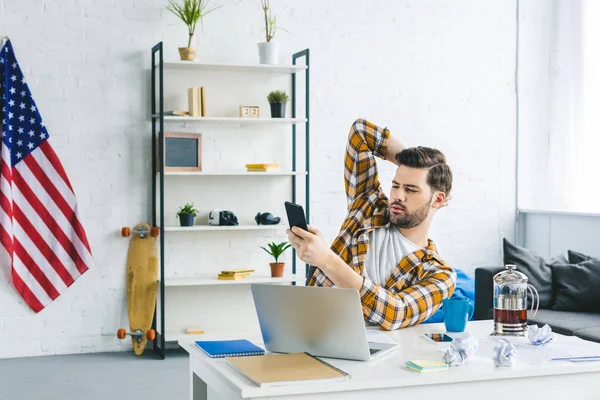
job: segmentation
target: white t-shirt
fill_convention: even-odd
[[[389,227],[378,228],[373,230],[369,233],[369,243],[364,263],[362,275],[367,277],[375,283],[384,286],[392,272],[403,258],[409,254],[417,250],[422,248],[409,240],[394,227],[390,225]]]

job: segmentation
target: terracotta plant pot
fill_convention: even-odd
[[[284,263],[270,263],[271,271],[271,276],[274,277],[282,277],[283,275]]]
[[[192,47],[180,47],[179,50],[181,60],[186,61],[191,61],[195,60],[196,56],[196,49]]]

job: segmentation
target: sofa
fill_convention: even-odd
[[[528,283],[532,284],[539,292],[540,306],[536,315],[528,319],[528,324],[549,325],[554,332],[565,335],[573,335],[585,340],[600,342],[600,260],[568,249],[567,255],[561,255],[549,260],[543,258],[534,252],[522,247],[514,245],[504,238],[503,244],[504,256],[504,264],[516,264],[517,270],[528,276]],[[494,275],[504,270],[505,266],[487,266],[475,268],[475,308],[473,320],[493,319]],[[531,309],[531,297],[527,305]]]

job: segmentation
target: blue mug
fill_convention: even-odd
[[[474,312],[474,308],[468,298],[462,297],[452,297],[443,299],[442,308],[446,330],[450,332],[463,332],[466,328],[467,323],[472,317]]]

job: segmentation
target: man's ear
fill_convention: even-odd
[[[447,200],[445,192],[435,191],[432,197],[432,202],[431,207],[434,208],[440,208],[444,206]]]

